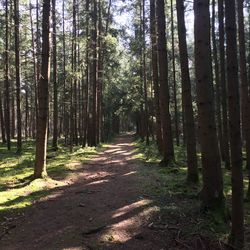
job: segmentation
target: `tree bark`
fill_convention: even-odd
[[[176,145],[179,146],[179,116],[178,112],[177,95],[177,88],[176,75],[176,71],[175,52],[175,47],[174,22],[174,13],[173,0],[171,0],[170,4],[171,6],[171,38],[172,56],[172,62],[173,86],[174,104],[174,119],[175,131]]]
[[[158,62],[157,49],[156,29],[156,25],[155,0],[150,0],[150,21],[151,41],[151,49],[152,53],[151,58],[152,56],[152,63],[151,61],[152,67],[152,77],[153,81],[154,97],[155,114],[156,120],[156,136],[157,144],[159,152],[162,152],[162,143],[163,145],[162,138],[161,122],[160,113],[159,90],[158,73],[158,67],[157,60]]]
[[[238,3],[238,31],[239,43],[240,65],[240,69],[241,89],[241,107],[242,127],[245,140],[246,156],[246,166],[250,171],[250,99],[248,83],[247,68],[246,50],[245,41],[245,31],[243,6],[244,0],[239,0]],[[250,194],[250,184],[249,186],[249,196]]]
[[[22,150],[22,123],[21,110],[21,106],[20,101],[21,103],[20,90],[20,64],[20,35],[19,28],[20,30],[19,24],[20,20],[19,19],[19,0],[14,0],[14,12],[15,32],[15,52],[16,80],[16,95],[17,115],[17,151],[19,154]]]
[[[5,5],[5,51],[5,97],[4,102],[5,116],[4,114],[5,120],[6,137],[7,143],[7,149],[10,150],[11,148],[11,144],[10,117],[10,90],[9,71],[9,6],[8,8],[9,2],[10,1],[6,0]]]
[[[92,43],[93,52],[92,50],[93,55],[92,62],[92,110],[92,117],[91,122],[92,120],[91,146],[97,146],[96,129],[97,131],[97,90],[98,74],[98,70],[97,51],[97,38],[98,28],[97,15],[98,17],[97,8],[97,0],[94,0],[93,5],[93,21],[92,40],[93,45]]]
[[[58,93],[57,74],[57,36],[56,31],[57,33],[56,26],[56,0],[52,0],[52,14],[53,30],[53,34],[52,38],[53,42],[53,96],[54,100],[53,105],[53,112],[54,110],[53,117],[53,139],[52,146],[54,150],[57,150],[58,148]]]
[[[176,0],[177,8],[178,30],[179,45],[180,59],[181,68],[182,86],[182,96],[183,108],[185,123],[186,139],[187,161],[188,173],[187,180],[194,183],[198,182],[199,177],[198,174],[197,153],[196,150],[196,134],[195,129],[194,116],[192,104],[191,85],[190,75],[189,71],[188,54],[186,38],[185,15],[184,10],[185,12],[184,1],[182,0]]]
[[[149,120],[148,101],[147,84],[146,65],[146,49],[145,30],[145,0],[142,0],[142,16],[141,20],[142,24],[142,57],[143,75],[143,85],[144,97],[145,115],[145,120],[146,144],[149,145]]]
[[[225,164],[225,169],[230,169],[230,159],[229,146],[228,125],[227,94],[226,80],[225,65],[225,41],[224,20],[224,0],[218,0],[218,8],[219,30],[219,43],[220,65],[220,76],[221,92],[222,114],[222,141],[223,145],[221,150],[222,158]]]
[[[164,0],[156,0],[156,5],[157,27],[157,31],[158,53],[159,77],[160,95],[160,110],[162,130],[163,148],[162,155],[163,153],[163,159],[161,163],[163,165],[167,165],[174,160],[174,153],[173,140],[171,124],[171,118],[169,108],[169,93],[168,74],[168,70],[167,72],[168,67],[166,39],[166,35],[165,31],[166,27],[165,20],[165,11]]]
[[[228,98],[229,120],[230,142],[231,153],[232,175],[232,226],[229,241],[236,249],[241,249],[244,244],[244,223],[243,200],[243,184],[242,161],[242,143],[241,139],[240,116],[240,109],[239,86],[237,52],[237,42],[236,19],[235,0],[227,0],[225,4],[226,32],[227,41],[226,45],[227,65],[227,74]],[[240,51],[241,55],[241,61],[242,59],[242,46]],[[239,0],[237,4],[241,4]],[[240,44],[241,46],[244,44]]]
[[[42,56],[41,75],[40,79],[38,83],[38,111],[37,124],[36,147],[36,152],[35,169],[34,174],[35,178],[39,178],[43,177],[47,174],[46,171],[47,132],[48,128],[48,118],[49,96],[48,85],[50,77],[50,0],[43,0],[43,10],[42,33]]]
[[[5,143],[6,143],[6,139],[5,124],[3,110],[3,105],[2,100],[3,100],[2,96],[2,92],[0,90],[0,116],[1,130],[2,142]]]
[[[85,29],[87,41],[86,42],[86,51],[85,58],[86,62],[85,75],[86,76],[85,83],[85,87],[84,106],[84,112],[83,117],[84,121],[84,125],[83,130],[84,128],[83,137],[83,146],[85,147],[87,143],[88,132],[89,116],[89,0],[86,0],[86,31]]]
[[[204,208],[217,209],[221,207],[224,211],[223,180],[222,175],[218,142],[216,127],[215,117],[214,94],[212,76],[212,60],[211,55],[210,32],[210,23],[209,0],[195,0],[194,5],[195,23],[194,27],[195,37],[195,67],[196,85],[197,95],[198,117],[199,132],[202,158],[203,180],[203,188],[201,193],[202,205]]]
[[[216,1],[214,0],[212,0],[212,46],[213,50],[212,50],[214,66],[214,75],[216,94],[216,113],[217,125],[218,135],[220,150],[221,156],[222,154],[223,149],[222,132],[222,128],[221,109],[221,89],[219,75],[219,66],[217,49],[216,32],[215,34],[216,16],[215,9]]]

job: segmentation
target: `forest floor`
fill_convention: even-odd
[[[26,192],[22,196],[2,203],[2,208],[0,224],[0,249],[7,250],[23,250],[36,249],[43,250],[70,249],[74,250],[87,249],[91,250],[112,249],[146,250],[181,249],[195,249],[199,250],[208,249],[214,250],[219,249],[226,249],[226,240],[229,226],[214,216],[201,214],[199,208],[199,201],[196,195],[200,187],[185,184],[186,169],[178,167],[170,168],[159,168],[155,161],[149,161],[145,159],[145,148],[139,144],[134,142],[134,138],[130,135],[121,135],[111,144],[106,146],[94,155],[87,162],[80,159],[70,162],[67,171],[71,173],[47,182],[45,191],[34,191],[35,197],[27,206],[15,207],[10,207],[26,199],[31,194]],[[32,184],[24,182],[23,187]]]

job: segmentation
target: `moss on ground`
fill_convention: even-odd
[[[47,166],[48,178],[44,179],[33,180],[33,176],[35,157],[35,142],[31,140],[23,143],[23,150],[21,154],[16,154],[16,148],[14,143],[13,143],[11,152],[7,150],[5,145],[0,144],[0,213],[4,213],[28,207],[35,201],[49,194],[52,189],[65,185],[65,183],[61,181],[79,168],[80,164],[94,156],[101,147],[96,148],[94,147],[89,147],[83,148],[79,146],[74,148],[73,152],[71,154],[68,148],[59,143],[58,151],[54,151],[50,148],[48,149],[47,160]]]
[[[195,235],[206,235],[212,239],[216,239],[220,242],[226,242],[230,231],[230,222],[221,217],[221,213],[213,212],[202,213],[200,209],[199,193],[202,186],[202,180],[196,185],[191,185],[186,182],[187,170],[185,148],[180,146],[175,148],[175,162],[173,167],[167,168],[163,168],[158,165],[161,159],[155,141],[151,141],[148,147],[144,141],[136,139],[134,143],[136,147],[134,154],[135,154],[134,158],[142,161],[148,167],[140,168],[141,174],[146,176],[153,175],[157,181],[152,186],[152,183],[144,183],[144,189],[146,194],[154,198],[161,211],[161,221],[165,216],[167,221],[175,220],[177,221],[172,223],[180,223],[184,234],[191,239]],[[223,168],[224,184],[224,193],[225,193],[227,208],[231,208],[231,172]],[[247,249],[250,249],[250,202],[245,202],[245,217],[246,239],[246,245]],[[248,183],[248,171],[245,169],[244,176],[244,184],[245,192],[246,194]],[[200,154],[198,154],[199,162],[199,168],[201,171],[200,158]]]

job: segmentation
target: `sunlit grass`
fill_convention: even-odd
[[[65,183],[61,181],[66,177],[74,174],[74,171],[80,167],[82,162],[84,162],[94,156],[101,147],[96,148],[94,147],[89,147],[83,148],[79,146],[74,148],[73,152],[70,153],[69,148],[60,144],[57,152],[55,152],[49,147],[47,157],[47,166],[48,178],[45,179],[33,180],[33,175],[35,159],[35,142],[31,140],[23,143],[23,150],[21,154],[16,154],[15,144],[13,143],[11,151],[7,151],[6,146],[0,143],[0,212],[4,212],[29,207],[32,203],[40,198],[49,194],[52,190],[64,185]]]

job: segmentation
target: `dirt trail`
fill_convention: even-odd
[[[101,152],[88,163],[82,164],[80,168],[72,178],[64,180],[69,184],[67,186],[53,189],[49,195],[34,204],[31,208],[26,211],[23,219],[19,221],[14,229],[0,241],[0,249],[8,250],[51,249],[135,249],[167,249],[167,242],[161,233],[152,231],[148,227],[152,215],[156,213],[156,208],[150,199],[144,196],[143,185],[143,181],[149,181],[151,177],[144,176],[139,174],[139,169],[144,167],[142,163],[137,160],[133,159],[133,150],[132,137],[127,135],[118,137],[115,142],[108,147],[105,151]]]

